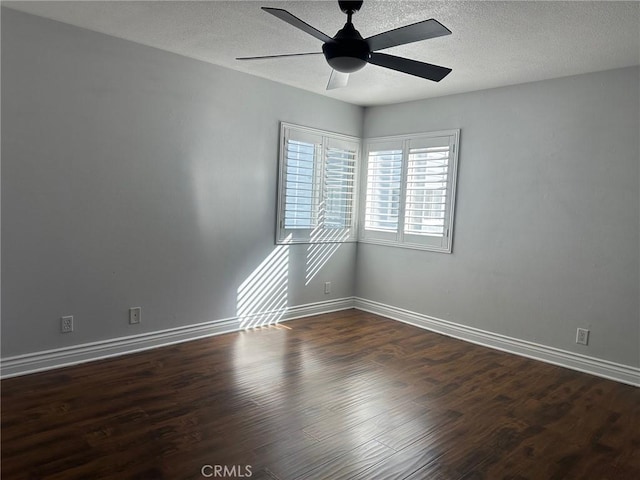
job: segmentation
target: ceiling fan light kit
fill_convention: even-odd
[[[368,63],[438,82],[451,72],[449,68],[377,52],[382,49],[451,34],[451,31],[434,19],[426,20],[375,35],[364,39],[352,24],[352,15],[362,8],[363,1],[339,1],[339,7],[347,16],[347,21],[343,28],[338,31],[334,37],[330,37],[283,9],[262,7],[263,10],[322,41],[322,53],[333,71],[326,89],[331,89],[346,86],[349,74],[360,70]],[[250,60],[319,54],[320,52],[292,54],[237,58],[237,60]]]

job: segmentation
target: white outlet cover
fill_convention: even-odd
[[[73,332],[74,328],[74,321],[73,316],[63,316],[65,317],[61,317],[61,333],[69,333]]]
[[[576,342],[577,344],[588,345],[589,337],[589,330],[587,329],[578,328],[577,330],[576,337]]]
[[[129,309],[129,323],[132,324],[139,324],[141,321],[141,307],[133,307]]]

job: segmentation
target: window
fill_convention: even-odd
[[[356,241],[356,203],[357,168],[360,140],[356,138],[288,124],[282,122],[280,140],[279,186],[277,243],[312,243]]]
[[[451,252],[459,130],[446,131],[412,135],[369,139],[365,145],[367,163],[364,177],[363,194],[364,198],[362,212],[363,220],[360,231],[360,240],[364,242],[377,243],[446,252]]]

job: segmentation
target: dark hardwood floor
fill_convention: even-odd
[[[435,479],[563,479],[634,480],[640,478],[640,389],[473,345],[359,311],[351,310],[288,322],[279,326],[209,338],[131,355],[2,381],[2,479],[188,479],[221,478],[250,478],[259,480],[326,479]]]

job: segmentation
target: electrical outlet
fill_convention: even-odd
[[[65,317],[61,317],[61,333],[69,333],[73,332],[74,329],[73,316],[63,316]]]
[[[588,345],[589,335],[589,331],[588,329],[578,328],[577,331],[576,338],[576,342],[577,344]]]
[[[129,323],[132,324],[139,324],[141,321],[141,307],[133,307],[129,309]]]
[[[331,282],[325,282],[324,289],[324,293],[326,294],[330,294],[331,292]]]

